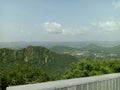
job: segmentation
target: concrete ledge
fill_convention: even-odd
[[[88,77],[80,78],[71,79],[65,80],[61,80],[48,82],[33,84],[21,85],[17,86],[13,86],[7,87],[7,90],[53,90],[63,88],[70,87],[72,87],[75,89],[68,89],[71,90],[76,90],[78,89],[74,88],[75,87],[78,85],[82,85],[86,84],[86,85],[90,83],[92,83],[106,81],[117,79],[119,78],[120,80],[120,73],[117,73],[113,74],[109,74],[97,76]],[[88,89],[84,89],[85,90],[90,90]],[[82,89],[80,89],[80,90],[84,90]],[[96,89],[99,90],[101,89]],[[65,88],[64,90],[66,90]],[[106,90],[108,90],[107,88]],[[119,84],[120,86],[120,83]]]

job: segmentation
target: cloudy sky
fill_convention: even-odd
[[[57,42],[64,41],[120,41],[120,0],[0,0],[0,42],[22,41],[53,41]]]

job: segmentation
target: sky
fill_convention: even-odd
[[[64,42],[75,41],[120,41],[120,0],[0,0],[0,42],[4,42],[25,41],[29,42],[33,41],[37,41],[39,42],[44,41],[61,42],[66,41]]]

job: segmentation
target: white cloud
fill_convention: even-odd
[[[43,24],[44,29],[48,32],[51,33],[55,34],[70,35],[77,35],[91,33],[96,33],[103,32],[101,33],[107,32],[111,32],[112,33],[118,31],[120,31],[120,21],[116,21],[112,20],[111,21],[107,20],[109,21],[100,22],[92,23],[89,25],[85,27],[78,27],[80,28],[76,27],[78,28],[74,27],[65,27],[60,24],[61,23],[53,22],[47,22]]]
[[[49,23],[51,22],[49,22],[47,22],[43,24],[44,29],[49,32],[54,33],[62,33],[62,28],[61,24],[54,22]]]
[[[65,35],[73,35],[85,33],[88,29],[87,27],[77,28],[69,27],[65,27],[60,24],[56,22],[47,22],[43,24],[43,27],[47,32],[60,34]]]
[[[97,30],[108,31],[116,31],[120,30],[120,21],[106,21],[104,22],[92,23],[91,25],[95,27]]]
[[[120,1],[116,1],[118,2],[114,2],[113,5],[115,8],[116,9],[120,8]]]

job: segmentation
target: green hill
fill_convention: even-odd
[[[106,49],[107,48],[94,44],[91,44],[87,45],[81,48],[84,50],[87,50],[91,52],[99,52]]]
[[[31,83],[35,83],[47,81],[54,80],[69,67],[69,65],[73,63],[73,62],[77,62],[78,60],[77,58],[70,55],[64,54],[60,54],[53,52],[48,49],[44,47],[38,46],[27,46],[29,47],[19,50],[14,50],[6,48],[4,48],[0,49],[0,90],[6,90],[6,88],[7,86],[16,85],[26,84]]]
[[[109,49],[109,52],[120,54],[120,45],[116,46],[115,46]]]
[[[3,63],[6,65],[12,63],[27,64],[31,65],[37,68],[39,68],[39,67],[44,69],[48,71],[58,71],[60,69],[64,69],[68,67],[69,65],[70,64],[77,61],[77,58],[74,57],[70,55],[64,54],[59,54],[51,51],[44,47],[36,46],[27,46],[29,47],[19,50],[13,50],[5,48],[1,49],[0,50],[0,61],[1,65]]]
[[[14,85],[18,85],[32,83],[36,83],[54,80],[81,77],[96,75],[106,74],[109,73],[120,72],[120,63],[119,59],[117,60],[92,60],[88,58],[88,60],[84,60],[84,59],[78,62],[78,60],[77,58],[67,54],[60,54],[55,52],[67,51],[82,50],[88,50],[91,52],[99,52],[103,50],[104,50],[104,53],[120,53],[120,46],[108,47],[103,47],[92,44],[91,44],[78,49],[76,48],[67,47],[61,46],[55,48],[59,48],[58,51],[54,52],[44,47],[38,46],[29,46],[20,50],[14,50],[6,48],[4,48],[0,49],[0,90],[6,90],[6,87],[9,86]]]
[[[75,48],[67,46],[52,46],[54,47],[50,48],[50,50],[58,53],[71,52],[76,51],[74,50],[79,50],[79,48]]]

